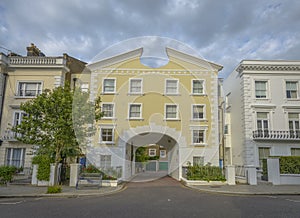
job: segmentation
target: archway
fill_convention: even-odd
[[[162,146],[166,150],[167,154],[167,164],[168,162],[167,174],[174,178],[178,180],[181,178],[181,171],[180,156],[179,147],[186,147],[186,143],[185,138],[181,136],[181,132],[167,126],[162,126],[152,123],[148,126],[145,126],[134,128],[124,131],[122,135],[119,140],[119,146],[125,148],[124,151],[123,178],[125,180],[130,180],[130,178],[136,174],[135,157],[135,152],[139,147],[147,145],[153,145]]]

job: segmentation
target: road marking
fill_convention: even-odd
[[[19,201],[15,202],[0,202],[0,205],[15,205],[23,202],[25,201]]]
[[[300,200],[295,200],[289,199],[285,199],[285,200],[296,203],[300,203]]]

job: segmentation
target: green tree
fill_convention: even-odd
[[[148,156],[146,147],[140,147],[136,150],[136,154],[135,161],[138,162],[144,163],[148,161],[149,160],[149,156]]]
[[[44,90],[42,94],[31,100],[21,104],[20,109],[26,113],[20,125],[13,127],[13,131],[19,133],[17,139],[24,143],[34,145],[34,150],[36,155],[47,155],[53,160],[56,165],[61,161],[63,157],[76,157],[82,153],[82,148],[86,145],[88,137],[93,135],[95,132],[94,123],[102,117],[102,114],[100,108],[100,96],[93,102],[89,101],[89,93],[76,89],[75,91],[71,90],[69,83],[63,87],[58,87],[52,90]]]

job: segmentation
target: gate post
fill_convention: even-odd
[[[69,186],[74,187],[75,187],[78,179],[80,168],[80,164],[70,164],[70,181]]]

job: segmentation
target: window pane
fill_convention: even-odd
[[[294,156],[300,156],[300,148],[291,148],[291,155]]]
[[[199,80],[193,80],[193,93],[196,94],[203,94],[203,81]]]
[[[200,156],[193,156],[193,166],[197,166],[196,165],[200,166],[204,166],[204,157]]]
[[[268,113],[264,112],[258,112],[257,115],[257,119],[268,119]]]
[[[193,119],[203,119],[204,117],[204,112],[203,114],[204,110],[204,106],[200,105],[193,105]]]
[[[166,83],[166,93],[171,94],[176,94],[177,92],[177,87],[178,81],[176,80],[167,80]]]
[[[177,118],[177,106],[175,105],[167,105],[166,108],[166,118]]]
[[[256,98],[266,98],[266,84],[268,84],[264,81],[256,81],[255,84],[255,92]]]
[[[115,80],[113,79],[105,79],[104,82],[104,92],[114,92],[115,90]]]
[[[113,104],[103,104],[102,109],[103,113],[103,117],[113,117]]]
[[[130,92],[133,93],[141,93],[141,80],[130,80]]]
[[[199,143],[203,143],[204,141],[204,130],[193,130],[193,143],[195,144]]]
[[[140,118],[141,114],[141,105],[130,105],[130,112],[129,117],[132,118]]]
[[[101,128],[101,133],[102,141],[105,142],[112,142],[113,140],[113,129],[109,128],[105,129],[107,128],[103,128],[102,130]]]
[[[288,113],[288,118],[291,119],[299,119],[299,114],[297,113]]]

